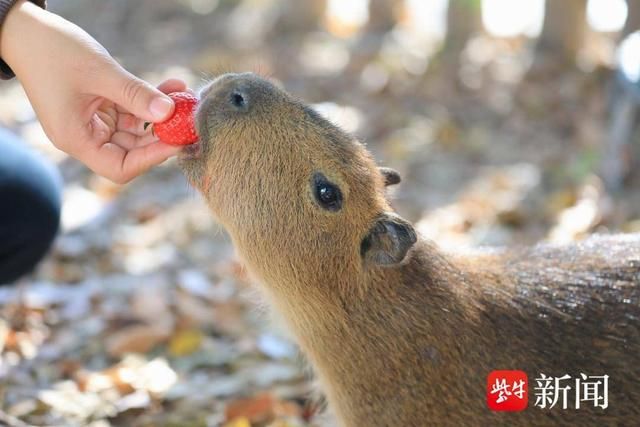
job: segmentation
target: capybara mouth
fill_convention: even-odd
[[[202,145],[200,141],[184,146],[180,152],[179,157],[184,160],[188,160],[197,159],[202,155]]]

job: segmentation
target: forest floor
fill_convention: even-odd
[[[223,230],[214,221],[172,160],[125,186],[114,185],[54,149],[47,141],[17,81],[0,85],[0,121],[57,164],[65,179],[63,229],[51,253],[34,274],[12,288],[0,288],[0,425],[95,426],[311,426],[317,408],[309,399],[312,386],[296,348],[282,327],[270,323]],[[263,23],[277,18],[272,8],[233,7],[222,1],[213,15],[197,15],[176,1],[107,2],[74,0],[49,2],[51,7],[88,30],[132,71],[155,83],[175,74],[198,88],[206,78],[224,70],[254,71],[279,80],[289,91],[310,103],[366,142],[380,164],[398,169],[404,181],[392,194],[394,207],[423,233],[445,247],[528,244],[543,240],[566,243],[594,232],[640,231],[640,176],[632,176],[625,190],[608,195],[597,176],[601,153],[607,137],[611,72],[602,68],[587,72],[572,68],[545,68],[527,73],[526,55],[490,39],[477,41],[475,61],[459,62],[435,57],[422,75],[388,65],[404,61],[400,42],[386,45],[387,62],[366,56],[364,45],[331,38],[320,32],[280,31]],[[375,33],[362,38],[375,44]]]

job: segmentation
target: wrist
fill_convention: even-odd
[[[35,26],[39,24],[41,16],[47,12],[33,2],[25,0],[18,0],[9,10],[0,29],[0,57],[12,68],[23,54],[22,50],[29,49],[29,41],[30,37],[35,31]]]

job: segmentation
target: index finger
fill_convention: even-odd
[[[145,125],[146,121],[137,117],[119,105],[116,105],[116,110],[119,114],[117,125],[117,130],[128,132],[138,136],[142,136],[150,132]],[[179,79],[171,78],[161,83],[157,88],[162,92],[168,94],[174,92],[182,92],[188,90],[185,82]]]
[[[94,172],[120,184],[126,183],[156,165],[162,163],[179,152],[181,147],[177,146],[173,146],[159,142],[153,143],[140,147],[128,150],[116,144],[110,142],[97,147],[95,146],[85,151],[79,157],[81,161],[85,162]]]
[[[161,83],[157,86],[158,90],[162,91],[162,92],[167,94],[173,92],[182,92],[187,90],[187,85],[183,80],[175,78],[170,78]]]

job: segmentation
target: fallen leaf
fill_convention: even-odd
[[[298,418],[303,415],[303,411],[299,404],[291,401],[280,401],[275,405],[274,412],[277,417],[288,417]]]
[[[107,337],[105,341],[105,346],[108,353],[114,357],[120,357],[127,353],[145,353],[151,350],[152,348],[168,339],[170,334],[169,331],[159,328],[144,324],[139,324],[127,327],[116,332]]]
[[[157,358],[148,362],[140,356],[134,355],[129,355],[120,364],[121,368],[118,373],[121,380],[128,383],[137,390],[145,390],[153,394],[162,395],[175,385],[178,379],[176,372],[171,368],[165,359],[161,358]]]
[[[175,336],[171,338],[169,345],[169,353],[173,356],[179,357],[191,354],[198,350],[201,346],[203,338],[202,333],[196,329],[189,329],[178,332]]]
[[[225,423],[224,427],[251,427],[251,423],[250,422],[247,418],[243,417],[239,418],[237,418],[227,423]]]
[[[147,285],[144,285],[137,288],[131,299],[130,308],[133,315],[138,318],[149,323],[155,323],[161,320],[171,324],[172,319],[165,320],[165,317],[170,317],[168,296],[164,289]]]
[[[231,421],[241,417],[247,419],[252,423],[264,423],[273,419],[275,415],[274,411],[277,401],[270,393],[262,393],[253,397],[244,399],[239,399],[228,403],[225,409],[225,418]]]
[[[174,303],[177,309],[177,321],[180,327],[187,328],[196,326],[203,327],[213,327],[215,324],[215,312],[213,306],[203,300],[185,292],[178,292],[174,301]]]

